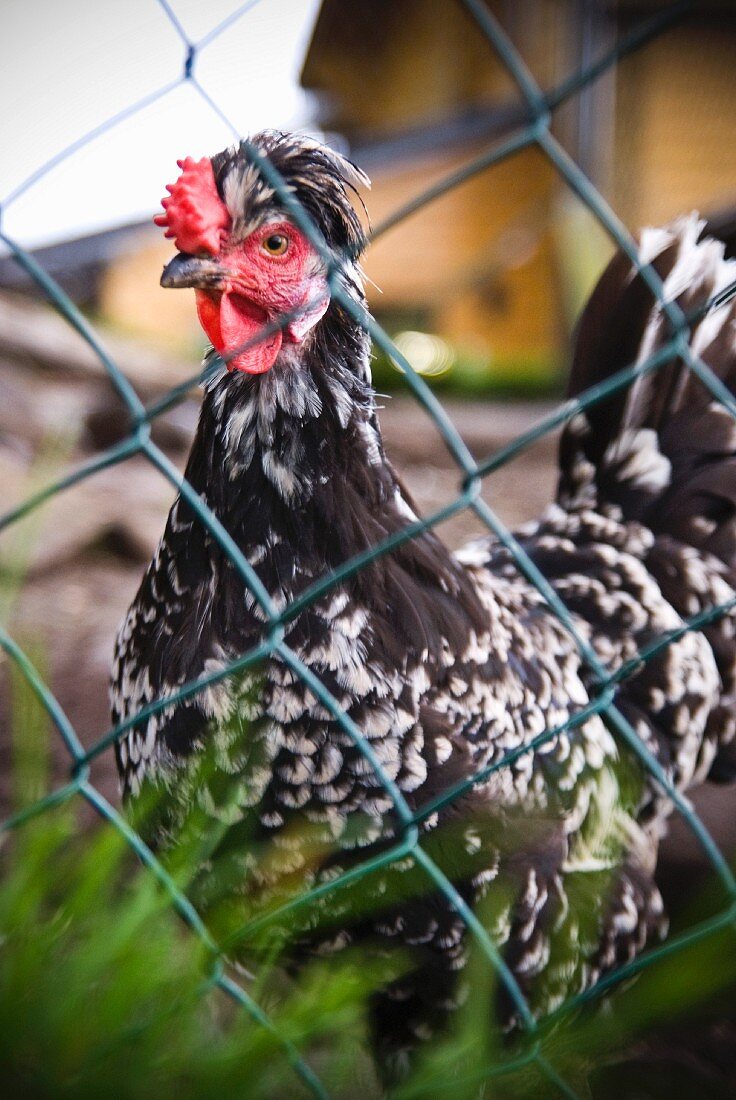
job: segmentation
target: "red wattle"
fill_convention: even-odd
[[[251,346],[227,361],[228,371],[239,370],[252,375],[264,373],[273,366],[282,345],[282,334],[280,330],[265,335],[259,339],[259,335],[268,323],[268,313],[254,302],[231,290],[225,290],[219,301],[201,291],[196,292],[197,307],[199,319],[208,337],[218,352],[225,356],[253,340]]]
[[[196,290],[195,295],[198,316],[201,324],[208,338],[217,351],[222,351],[222,338],[219,317],[220,310],[219,303],[209,294]]]

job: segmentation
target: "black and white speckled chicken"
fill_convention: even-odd
[[[486,538],[453,555],[427,530],[328,591],[286,624],[286,643],[343,706],[421,822],[422,843],[490,930],[535,1014],[542,1015],[662,935],[665,921],[653,875],[669,802],[598,715],[537,745],[537,736],[564,723],[586,705],[595,686],[575,643],[503,547]],[[161,220],[181,251],[163,271],[163,286],[195,288],[200,320],[213,345],[229,362],[209,379],[186,476],[241,549],[279,609],[347,560],[416,520],[413,504],[385,456],[371,387],[369,338],[359,323],[330,294],[324,263],[240,148],[200,161],[185,160]],[[573,419],[562,436],[559,495],[540,520],[519,533],[520,543],[570,609],[578,630],[610,671],[689,616],[733,598],[736,551],[736,424],[680,361],[673,361]],[[125,795],[148,783],[161,790],[172,821],[192,798],[219,822],[241,894],[266,888],[278,874],[297,874],[303,889],[370,855],[398,833],[390,796],[351,738],[278,656],[270,656],[252,673],[219,681],[127,731],[116,748]],[[112,693],[115,721],[242,656],[263,640],[265,614],[228,558],[180,496],[117,640]],[[407,858],[366,878],[354,912],[349,889],[323,896],[324,911],[304,941],[320,952],[352,943],[400,946],[411,964],[373,998],[372,1017],[376,1049],[389,1062],[439,1026],[460,996],[470,937],[450,902],[411,870]],[[735,620],[727,616],[702,630],[685,633],[617,686],[615,702],[679,789],[734,772]],[[695,314],[691,346],[729,386],[736,382],[734,305],[705,308],[736,272],[694,216],[641,235],[641,255],[655,264],[669,298]],[[621,254],[608,267],[581,319],[570,390],[575,393],[655,351],[667,338],[667,323],[642,279]],[[366,242],[349,194],[363,176],[339,155],[302,137],[269,132],[253,138],[336,254],[355,258]],[[442,793],[515,750],[512,761],[437,812],[420,812]],[[348,258],[341,279],[355,303],[364,303],[360,268]],[[216,774],[194,785],[185,781],[209,746]],[[289,319],[258,342],[261,327],[286,313]],[[218,801],[217,782],[226,776],[227,800]],[[258,861],[267,841],[279,858]]]

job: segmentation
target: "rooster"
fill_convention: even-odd
[[[542,1016],[664,935],[666,922],[653,871],[671,802],[598,714],[564,728],[592,698],[596,683],[574,640],[504,547],[487,537],[452,555],[428,529],[319,596],[286,624],[285,642],[353,720],[420,824],[421,843],[486,926],[533,1015]],[[358,259],[366,241],[353,200],[365,176],[345,158],[305,137],[268,131],[251,139],[340,261],[340,281],[356,311],[334,299],[324,259],[243,146],[197,161],[187,158],[158,219],[179,250],[162,274],[162,286],[194,288],[199,319],[210,342],[204,400],[185,476],[240,548],[279,610],[345,562],[416,521],[415,505],[385,456],[371,382],[369,337],[357,318],[366,302]],[[676,360],[573,418],[561,438],[559,494],[539,521],[518,532],[520,544],[568,607],[577,631],[610,673],[695,613],[733,599],[736,552],[736,422],[681,362]],[[228,858],[234,893],[255,895],[294,875],[304,890],[387,848],[399,833],[391,794],[352,738],[279,655],[271,654],[255,670],[219,680],[128,728],[115,747],[124,796],[155,788],[167,812],[152,841],[168,844],[192,801],[220,825],[218,851]],[[267,617],[231,562],[181,495],[117,638],[111,692],[115,723],[242,657],[263,640]],[[373,996],[369,1013],[380,1063],[397,1072],[419,1041],[440,1030],[462,995],[472,937],[452,900],[420,880],[409,857],[372,872],[353,912],[350,889],[323,894],[323,912],[299,930],[303,949],[324,952],[352,943],[399,950],[404,964]],[[736,664],[732,615],[684,633],[616,685],[615,703],[677,789],[734,775]],[[642,234],[639,248],[663,280],[666,297],[694,316],[690,345],[728,385],[736,376],[733,304],[711,302],[736,277],[736,267],[694,216]],[[618,254],[603,276],[580,321],[571,380],[572,395],[653,353],[668,337],[667,319],[629,260]],[[505,1026],[518,1021],[519,1006],[499,993],[498,1011]],[[481,773],[483,778],[443,806],[441,794]],[[205,774],[195,766],[209,751],[215,763]],[[257,859],[269,844],[277,857]]]

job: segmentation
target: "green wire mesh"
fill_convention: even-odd
[[[237,934],[240,943],[264,924],[402,858],[411,857],[461,916],[513,1001],[530,1042],[524,1056],[488,1067],[488,1077],[510,1073],[532,1063],[563,1096],[577,1095],[547,1060],[535,1036],[539,1028],[518,985],[485,928],[419,842],[421,821],[493,773],[596,714],[605,715],[609,727],[628,745],[687,822],[724,889],[727,903],[723,910],[607,975],[589,990],[568,1001],[559,1012],[591,1000],[621,980],[736,922],[736,879],[705,826],[613,703],[616,685],[686,632],[697,630],[734,609],[736,599],[706,610],[654,641],[614,673],[608,672],[577,632],[567,608],[490,507],[480,497],[481,479],[578,413],[678,356],[734,417],[736,400],[705,363],[693,354],[688,342],[690,320],[675,303],[665,301],[662,284],[654,269],[640,262],[634,241],[604,199],[550,131],[552,113],[631,52],[643,46],[693,7],[681,1],[646,21],[595,62],[545,94],[483,0],[459,0],[518,87],[527,111],[527,124],[411,199],[374,230],[374,238],[453,188],[530,146],[542,151],[571,190],[632,261],[659,304],[671,330],[667,344],[646,360],[630,365],[571,400],[482,462],[476,462],[435,396],[382,329],[343,289],[339,278],[342,258],[329,253],[317,230],[270,163],[246,142],[195,76],[196,62],[203,50],[259,2],[248,0],[196,42],[190,40],[167,0],[158,0],[186,53],[180,75],[86,133],[33,172],[2,201],[0,212],[8,208],[63,160],[185,83],[191,86],[231,132],[327,263],[333,297],[370,333],[374,343],[402,366],[409,388],[442,437],[460,472],[459,493],[450,503],[340,566],[278,612],[264,586],[222,524],[151,439],[150,423],[201,381],[201,374],[186,380],[146,407],[98,339],[93,328],[32,256],[0,230],[0,238],[57,310],[94,350],[128,411],[131,425],[128,437],[51,483],[0,518],[0,532],[54,496],[109,466],[141,454],[178,490],[228,557],[267,618],[263,642],[227,667],[184,685],[175,695],[155,701],[102,735],[87,751],[53,694],[17,643],[0,627],[0,643],[51,718],[70,756],[70,781],[6,820],[0,827],[4,832],[78,795],[115,828],[162,885],[176,910],[212,957],[208,987],[222,990],[279,1040],[296,1073],[315,1097],[327,1097],[325,1088],[290,1041],[285,1038],[250,995],[225,972],[226,946],[215,942],[198,913],[142,839],[90,781],[90,763],[132,727],[142,724],[150,715],[196,694],[211,684],[255,665],[265,657],[278,655],[334,717],[372,767],[392,801],[397,823],[396,842],[388,849],[251,922]],[[284,625],[333,587],[409,539],[464,510],[470,510],[509,549],[519,570],[534,584],[575,641],[596,685],[590,702],[560,726],[548,729],[469,779],[456,784],[413,812],[385,771],[368,741],[326,688],[284,641]]]

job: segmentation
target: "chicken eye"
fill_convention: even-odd
[[[289,240],[287,236],[281,233],[273,233],[262,241],[262,247],[270,256],[281,256],[285,254],[289,245]]]

